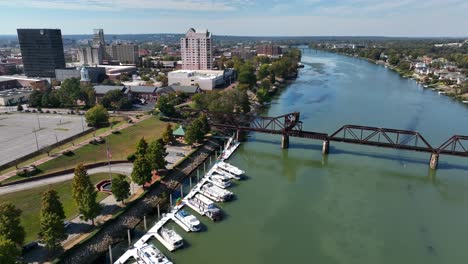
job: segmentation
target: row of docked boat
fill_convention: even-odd
[[[217,206],[215,202],[226,202],[231,200],[234,196],[233,192],[226,190],[232,185],[231,180],[240,180],[244,178],[244,171],[224,161],[232,155],[240,144],[231,138],[228,142],[224,152],[218,157],[218,161],[179,203],[175,205],[171,211],[166,214],[141,238],[135,243],[133,248],[130,249],[114,263],[121,264],[133,259],[134,263],[143,263],[150,264],[154,263],[169,264],[173,263],[157,248],[148,242],[152,237],[156,238],[160,243],[170,251],[184,247],[184,241],[182,237],[173,230],[165,227],[166,223],[172,220],[184,230],[187,232],[197,232],[201,230],[201,222],[193,215],[183,209],[186,205],[201,216],[205,216],[214,221],[220,221],[223,217],[223,211]]]

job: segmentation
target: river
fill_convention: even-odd
[[[364,264],[387,263],[465,263],[468,259],[468,227],[468,159],[441,156],[437,173],[430,172],[428,164],[429,154],[385,149],[331,142],[329,158],[323,158],[321,152],[322,142],[292,138],[289,150],[280,149],[280,136],[253,133],[229,162],[247,171],[249,179],[239,183],[231,189],[237,195],[234,201],[220,205],[227,215],[226,219],[218,223],[199,217],[206,226],[205,232],[188,234],[175,226],[176,231],[184,237],[187,247],[172,253],[167,252],[159,242],[153,242],[177,264],[252,263],[278,264],[289,263],[318,263],[322,264],[349,263]],[[463,105],[423,87],[412,80],[404,79],[389,69],[358,59],[335,54],[305,50],[302,61],[305,65],[298,78],[275,99],[265,115],[274,116],[300,110],[305,130],[332,133],[345,124],[351,124],[417,130],[434,146],[438,146],[454,134],[468,134],[468,109]]]

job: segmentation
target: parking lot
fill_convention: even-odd
[[[168,146],[167,149],[168,155],[166,156],[166,160],[168,163],[168,167],[170,168],[177,162],[181,159],[183,159],[191,150],[192,149],[188,146]]]
[[[66,115],[17,113],[13,114],[4,114],[0,115],[0,142],[1,146],[0,153],[0,165],[4,164],[11,161],[45,147],[73,136],[83,131],[88,128],[84,120],[84,116]]]

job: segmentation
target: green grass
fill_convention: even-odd
[[[141,122],[135,124],[125,129],[120,131],[120,134],[110,134],[106,139],[112,154],[112,160],[126,160],[127,156],[135,151],[137,142],[143,137],[149,142],[161,136],[166,127],[166,124],[155,117],[151,117]],[[41,171],[39,175],[52,172],[75,167],[80,163],[86,164],[99,162],[107,160],[106,151],[106,143],[97,145],[89,144],[74,151],[75,155],[69,156],[65,156],[63,155],[38,166]]]
[[[22,210],[21,221],[26,233],[26,237],[25,242],[28,243],[37,239],[37,234],[39,231],[39,218],[41,202],[41,193],[49,189],[53,189],[58,192],[61,201],[63,205],[66,217],[68,219],[74,218],[77,214],[77,210],[72,198],[72,188],[71,190],[72,180],[62,182],[53,184],[47,186],[43,186],[18,192],[0,195],[0,202],[10,201],[18,208]],[[109,173],[99,173],[90,176],[93,184],[95,184],[100,181],[109,178]],[[109,195],[107,194],[99,192],[97,198],[100,201]],[[117,174],[113,174],[113,178],[117,176]]]

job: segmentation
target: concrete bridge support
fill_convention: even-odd
[[[322,154],[324,155],[328,155],[329,153],[329,146],[330,142],[329,140],[325,140],[324,142],[323,140]]]
[[[431,154],[430,163],[430,168],[434,170],[436,170],[438,166],[439,156],[439,154],[437,153],[433,153]]]
[[[285,134],[283,134],[282,137],[281,143],[281,147],[282,149],[286,149],[289,148],[289,135]]]
[[[237,130],[236,133],[236,141],[240,142],[242,138],[242,134],[241,130]]]

